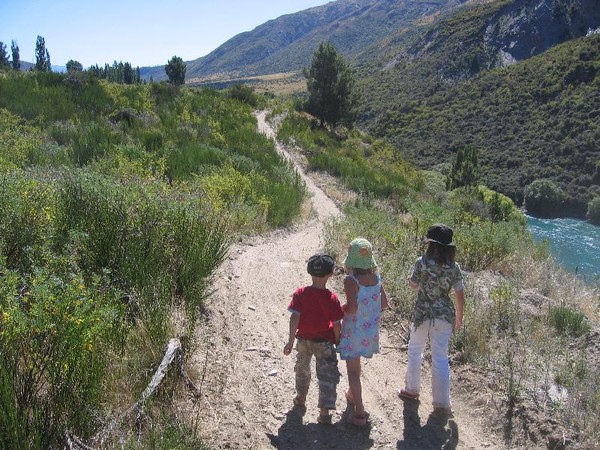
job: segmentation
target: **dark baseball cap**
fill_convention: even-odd
[[[329,255],[324,253],[320,253],[314,255],[309,258],[307,266],[307,271],[310,275],[315,276],[324,276],[333,273],[335,265],[335,260]]]
[[[426,238],[430,242],[434,242],[446,246],[455,246],[455,243],[453,241],[453,230],[448,226],[444,224],[433,224],[428,230]]]

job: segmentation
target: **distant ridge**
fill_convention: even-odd
[[[242,77],[284,72],[297,71],[309,65],[312,55],[320,42],[327,40],[333,43],[338,51],[346,57],[351,58],[382,39],[401,28],[410,26],[417,20],[446,8],[464,3],[465,0],[402,0],[398,1],[384,0],[339,0],[292,14],[285,15],[260,25],[251,31],[238,34],[207,55],[187,63],[186,80],[191,81],[195,78],[221,74],[223,78]],[[140,68],[142,78],[148,80],[152,77],[156,81],[166,79],[163,66]]]

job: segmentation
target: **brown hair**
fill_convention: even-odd
[[[428,247],[426,251],[426,257],[429,259],[433,259],[437,264],[444,265],[450,265],[455,262],[456,247],[452,246],[448,246],[439,244],[435,242],[429,242]]]

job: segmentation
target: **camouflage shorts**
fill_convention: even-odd
[[[308,392],[311,379],[311,359],[314,354],[316,361],[316,373],[319,389],[319,395],[318,408],[335,409],[336,399],[336,388],[340,378],[340,374],[338,370],[338,363],[336,351],[332,343],[328,342],[315,342],[298,338],[296,347],[298,352],[295,368],[296,378],[296,390],[298,396],[305,398]]]

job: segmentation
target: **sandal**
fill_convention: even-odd
[[[319,424],[330,425],[332,424],[332,416],[331,414],[327,414],[325,415],[319,414],[317,421]]]
[[[294,396],[293,402],[294,406],[304,407],[305,405],[305,399],[298,396],[296,396],[295,398]]]
[[[398,395],[401,399],[406,400],[418,400],[419,398],[419,394],[414,394],[407,391],[404,389],[402,389],[398,391]]]

